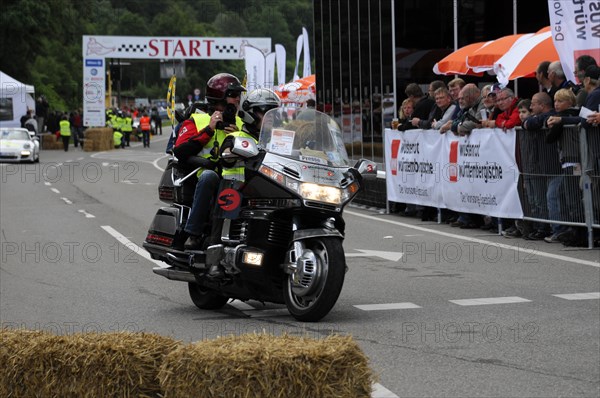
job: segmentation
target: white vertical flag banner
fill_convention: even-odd
[[[561,63],[567,79],[576,82],[574,74],[574,64],[576,59],[582,55],[590,55],[600,63],[600,2],[588,0],[571,1],[557,0],[548,0],[548,5],[553,43],[559,55]]]
[[[276,56],[277,74],[278,79],[277,82],[278,85],[282,85],[286,83],[286,51],[284,46],[280,44],[276,44],[275,47]]]
[[[271,89],[272,89],[274,85],[275,67],[275,63],[276,53],[272,52],[267,54],[265,58],[265,87]]]
[[[84,57],[83,62],[83,112],[84,116],[83,125],[89,127],[103,127],[105,124],[105,86],[106,60],[102,57]]]
[[[255,47],[251,46],[245,46],[245,66],[247,78],[247,90],[250,91],[259,88],[263,88],[265,85],[265,57],[262,51]]]
[[[293,78],[294,81],[299,79],[298,70],[298,69],[300,58],[303,48],[304,43],[303,42],[303,35],[299,35],[297,39],[296,54],[296,62],[294,71]]]
[[[311,75],[312,74],[311,69],[311,62],[309,46],[309,38],[307,30],[303,26],[302,30],[303,34],[303,49],[304,53],[303,70],[303,76],[301,77],[306,77]]]

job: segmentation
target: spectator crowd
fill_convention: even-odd
[[[475,128],[495,128],[504,131],[516,128],[518,135],[515,157],[520,171],[519,192],[526,218],[548,221],[500,220],[484,216],[443,211],[443,220],[453,227],[466,229],[475,228],[496,230],[500,221],[506,238],[521,238],[529,240],[543,240],[549,243],[560,242],[569,246],[587,246],[586,228],[571,224],[584,223],[583,198],[581,187],[582,175],[591,175],[594,223],[600,223],[600,70],[594,57],[582,55],[575,62],[576,83],[567,80],[560,61],[540,63],[535,75],[541,89],[530,98],[517,98],[512,89],[496,84],[487,85],[482,88],[457,77],[446,84],[440,80],[430,82],[427,94],[414,82],[405,88],[406,99],[400,105],[398,122],[392,126],[399,130],[420,129],[437,130],[442,134],[469,135]],[[435,219],[435,209],[408,204],[403,209],[403,215],[420,217],[425,221]],[[586,130],[588,153],[583,159],[580,154],[580,127]],[[596,229],[596,244],[600,243],[600,231]]]

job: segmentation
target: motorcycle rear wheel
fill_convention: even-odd
[[[346,264],[341,238],[322,237],[305,240],[305,248],[315,253],[317,272],[317,277],[315,289],[305,296],[300,296],[294,292],[293,275],[289,275],[284,282],[284,299],[289,312],[296,320],[307,322],[314,322],[318,321],[328,314],[335,304],[340,294],[344,281]]]
[[[221,308],[228,302],[229,298],[220,295],[215,292],[205,288],[201,286],[196,283],[189,282],[188,287],[190,296],[193,302],[198,308],[206,310],[213,310]]]

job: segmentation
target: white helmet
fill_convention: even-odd
[[[255,111],[259,111],[263,114],[272,109],[277,108],[281,106],[281,102],[278,96],[271,90],[264,88],[256,89],[249,92],[246,98],[242,104],[242,109],[251,114],[254,118],[255,114]]]

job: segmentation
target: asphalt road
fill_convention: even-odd
[[[373,397],[600,397],[600,251],[565,249],[560,245],[507,239],[487,232],[463,230],[353,206],[346,209],[347,236],[344,244],[349,268],[342,294],[332,312],[318,324],[297,323],[281,305],[234,301],[220,311],[201,311],[192,304],[185,284],[154,275],[150,269],[157,265],[146,258],[140,248],[159,202],[157,196],[157,184],[166,161],[163,151],[167,135],[154,137],[149,150],[136,143],[130,148],[103,153],[42,151],[40,165],[0,165],[0,320],[3,327],[52,330],[58,333],[89,331],[142,330],[164,334],[189,342],[223,335],[259,332],[303,334],[318,338],[331,333],[350,334],[359,342],[379,376]]]

